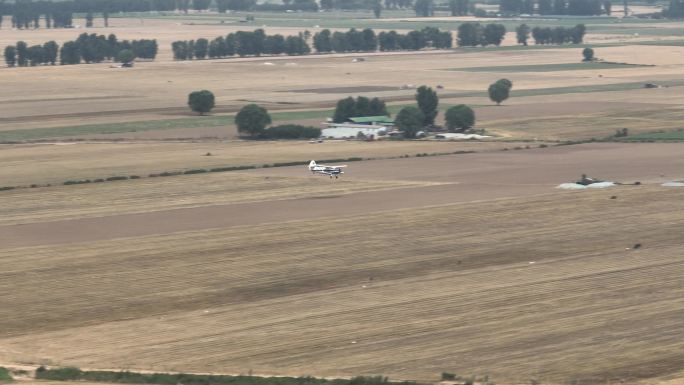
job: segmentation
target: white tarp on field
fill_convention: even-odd
[[[684,181],[674,181],[672,182],[667,182],[662,184],[662,186],[669,187],[684,187]]]
[[[598,182],[587,185],[584,185],[576,183],[564,183],[557,186],[557,188],[564,189],[574,190],[578,190],[592,188],[604,188],[611,187],[617,185],[613,182]]]
[[[482,139],[489,138],[492,136],[474,134],[452,133],[442,133],[435,135],[436,139],[459,140],[466,140],[475,139],[477,140]]]

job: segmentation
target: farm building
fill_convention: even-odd
[[[322,131],[322,137],[329,138],[355,138],[360,132],[367,137],[377,138],[384,135],[394,127],[394,122],[389,116],[370,116],[366,117],[353,117],[342,123],[335,123],[330,121],[325,123],[326,127]]]

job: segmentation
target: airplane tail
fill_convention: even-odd
[[[310,170],[314,168],[316,165],[316,164],[315,160],[311,160],[311,162],[310,162],[308,167]]]

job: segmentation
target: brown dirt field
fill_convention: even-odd
[[[99,217],[129,213],[138,213],[207,206],[281,200],[285,199],[334,197],[361,192],[432,185],[434,183],[424,182],[344,180],[332,184],[322,184],[314,178],[289,178],[270,176],[265,177],[232,172],[191,175],[180,177],[149,178],[116,183],[98,183],[76,188],[72,186],[62,186],[25,190],[13,190],[3,194],[0,209],[4,213],[0,219],[0,225],[35,223],[78,218]]]
[[[61,183],[67,180],[90,178],[104,178],[117,175],[134,175],[145,176],[151,173],[189,169],[244,165],[258,165],[315,159],[331,159],[355,157],[371,158],[378,157],[395,157],[407,154],[466,151],[489,151],[501,149],[513,144],[491,142],[389,141],[363,142],[357,141],[329,141],[313,144],[303,141],[280,141],[276,142],[262,141],[210,141],[206,142],[181,142],[95,143],[8,145],[0,146],[0,162],[3,166],[0,172],[0,186],[28,185],[32,184]],[[213,156],[205,156],[209,151]]]
[[[444,185],[338,195],[288,200],[216,205],[182,209],[18,225],[0,226],[0,247],[11,247],[78,242],[246,225],[255,225],[301,219],[312,219],[425,206],[552,193],[557,184],[575,180],[583,173],[600,178],[622,182],[660,183],[664,181],[684,179],[684,160],[679,156],[684,144],[595,144],[539,149],[421,158],[382,160],[351,163],[344,180],[434,182]],[[307,172],[303,166],[272,169],[260,169],[244,173],[249,175],[297,177],[305,176]],[[87,195],[89,186],[71,186],[76,198],[81,187]],[[310,176],[320,183],[331,183],[326,177]],[[90,200],[84,199],[85,206]]]
[[[645,187],[460,204],[315,220],[56,246],[0,250],[4,268],[0,282],[0,300],[12,306],[0,306],[0,359],[6,362],[36,362],[49,358],[54,364],[147,369],[330,375],[383,374],[396,378],[436,380],[442,371],[490,376],[497,382],[569,382],[606,383],[606,379],[632,380],[682,371],[682,334],[681,233],[684,229],[684,210],[677,209],[684,190]],[[625,250],[637,242],[644,244],[640,250]],[[608,199],[617,192],[619,200]]]

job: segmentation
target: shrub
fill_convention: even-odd
[[[197,174],[209,172],[205,169],[190,169],[192,170],[188,170],[184,172],[182,173],[184,174]]]
[[[140,179],[141,177],[137,175],[133,175],[129,176],[129,179]]]
[[[64,182],[63,184],[65,185],[69,185],[82,184],[91,183],[92,181],[88,179],[84,179],[86,180],[69,180]]]
[[[4,191],[16,189],[15,188],[14,186],[3,186],[5,187],[0,187],[0,191]]]
[[[60,368],[52,369],[47,369],[41,365],[36,371],[36,379],[54,380],[58,381],[77,380],[81,379],[82,373],[80,369],[73,367]]]
[[[321,129],[314,127],[310,127],[292,124],[280,125],[267,128],[260,137],[268,139],[309,139],[321,137]]]
[[[454,373],[444,372],[441,375],[441,379],[443,380],[447,380],[452,381],[456,379],[456,375]]]
[[[623,129],[618,129],[615,134],[614,137],[624,137],[628,136],[628,129],[626,128],[621,128]]]
[[[106,181],[111,181],[126,180],[130,177],[127,176],[114,176],[106,178]]]
[[[293,162],[285,162],[275,163],[270,167],[280,167],[293,166],[306,165],[310,162],[304,161],[295,161]]]
[[[159,174],[157,175],[161,177],[174,176],[180,175],[183,173],[179,171],[180,172],[163,172]]]
[[[228,166],[230,167],[225,167],[213,168],[208,171],[213,172],[219,172],[236,171],[240,170],[253,169],[257,167],[255,166]]]

